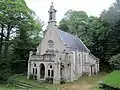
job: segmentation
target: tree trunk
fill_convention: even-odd
[[[5,42],[4,55],[7,59],[8,53],[9,41],[10,36],[11,26],[9,22],[7,30],[7,35],[5,41]]]
[[[2,23],[1,28],[1,32],[0,45],[0,57],[2,52],[2,47],[4,43],[3,42],[4,33],[3,35],[4,25]]]

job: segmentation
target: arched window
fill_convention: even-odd
[[[48,77],[53,77],[54,75],[54,68],[52,64],[48,64]]]
[[[36,75],[37,75],[37,68],[35,62],[33,65],[33,74]]]
[[[80,53],[79,55],[79,65],[81,61],[80,58]]]
[[[52,20],[52,16],[53,12],[50,12],[50,20]]]
[[[49,48],[53,48],[54,44],[55,43],[51,40],[49,40],[48,43]]]
[[[84,57],[84,61],[87,61],[86,56],[85,54]]]

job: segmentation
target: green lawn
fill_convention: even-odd
[[[114,71],[107,76],[104,80],[104,84],[105,82],[106,84],[118,87],[120,87],[120,70],[118,71]]]
[[[43,89],[44,88],[31,89],[34,90],[79,90],[80,87],[81,89],[82,90],[94,90],[98,84],[98,83],[100,80],[104,80],[104,78],[109,74],[104,74],[102,75],[98,75],[90,77],[82,77],[78,80],[74,82],[65,84],[58,85],[48,84],[44,84],[34,80],[27,80],[27,77],[23,75],[15,75],[11,77],[13,79],[18,81],[25,82],[25,83],[37,86],[46,87]],[[0,86],[0,90],[26,90],[26,89],[18,89],[13,86],[9,86],[5,85],[7,86]],[[27,90],[30,90],[28,88]]]
[[[0,86],[0,90],[61,90],[59,88],[52,84],[46,84],[39,82],[35,80],[27,80],[27,76],[23,75],[15,75],[9,78],[12,79],[13,79],[17,81],[24,82],[24,83],[36,86],[38,86],[38,88],[32,89],[21,89],[17,88],[14,86],[4,85]]]

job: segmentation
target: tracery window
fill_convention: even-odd
[[[48,66],[48,77],[53,77],[54,75],[54,71],[53,66],[54,65],[50,64]]]
[[[33,74],[36,75],[37,75],[37,69],[36,64],[33,64]]]
[[[48,43],[49,48],[53,48],[54,46],[54,42],[51,40],[49,40]]]

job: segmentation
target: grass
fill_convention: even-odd
[[[58,85],[58,87],[64,88],[64,90],[80,90],[78,89],[83,90],[98,90],[97,85],[98,87],[98,84],[100,81],[105,79],[108,74],[100,74],[102,75],[98,75],[89,77],[82,77],[78,80],[72,83],[70,83],[62,85]],[[72,89],[72,87],[73,87],[73,88]]]
[[[104,80],[104,83],[112,86],[119,87],[120,87],[120,70],[118,71],[114,71],[107,76]]]
[[[59,89],[54,86],[56,85],[51,84],[47,84],[39,82],[40,81],[32,80],[27,80],[27,76],[21,75],[15,75],[10,78],[14,78],[14,80],[15,80],[27,83],[28,84],[35,85],[35,86],[48,88],[50,90],[57,90]]]
[[[61,89],[52,84],[45,84],[35,80],[27,80],[27,76],[23,75],[14,75],[11,77],[9,78],[12,79],[16,81],[24,82],[24,83],[28,84],[39,87],[40,88],[28,89],[21,89],[17,88],[14,86],[4,85],[0,86],[0,90],[59,90]]]
[[[45,89],[41,88],[43,89],[40,88],[36,89],[31,89],[34,90],[95,90],[93,89],[97,90],[96,87],[98,83],[100,80],[104,80],[104,78],[109,74],[102,74],[104,75],[100,75],[89,77],[82,77],[78,80],[77,81],[65,84],[58,85],[48,84],[44,84],[34,80],[27,80],[27,77],[23,75],[15,75],[11,77],[13,79],[18,81],[25,82],[25,83],[34,85],[39,86],[45,87]],[[18,89],[17,89],[12,86],[8,86],[10,87],[6,86],[0,86],[0,90],[21,90],[21,89]],[[24,90],[26,89],[22,89],[22,90]]]

